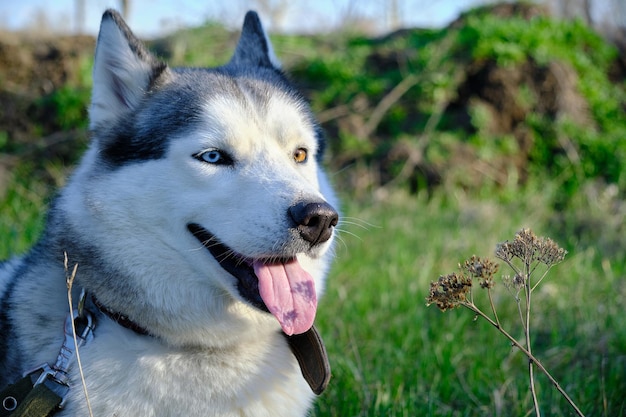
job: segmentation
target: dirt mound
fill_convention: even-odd
[[[84,138],[85,133],[76,131],[60,132],[55,111],[45,99],[63,87],[84,85],[91,59],[93,55],[95,41],[93,37],[83,36],[44,38],[36,38],[23,34],[0,31],[0,186],[3,181],[2,174],[13,167],[19,158],[37,159],[51,157],[72,159],[73,150],[76,146],[73,139]]]
[[[473,9],[468,13],[463,13],[455,21],[450,24],[449,28],[459,28],[463,26],[469,14],[474,15],[489,14],[504,19],[515,17],[520,17],[526,20],[529,20],[541,16],[547,16],[550,14],[548,8],[541,5],[524,2],[520,2],[516,3],[508,3],[492,4],[479,7]]]
[[[573,120],[586,124],[593,123],[587,102],[578,91],[578,76],[570,66],[560,61],[554,61],[545,66],[528,61],[520,65],[507,67],[498,66],[492,61],[472,63],[468,68],[465,79],[458,89],[456,100],[450,103],[446,112],[454,120],[458,128],[463,129],[470,135],[477,132],[475,124],[471,119],[470,109],[482,108],[487,114],[488,124],[482,128],[480,133],[496,137],[511,135],[516,139],[518,152],[513,156],[507,156],[499,160],[492,160],[489,175],[499,183],[505,183],[512,167],[516,168],[516,175],[523,181],[528,172],[527,165],[536,140],[542,140],[530,132],[528,121],[530,115],[540,115],[556,122],[563,119]],[[451,166],[474,164],[477,158],[458,148],[457,153],[452,155]]]
[[[413,189],[434,187],[441,184],[477,188],[486,184],[503,185],[524,183],[538,166],[547,172],[577,171],[575,181],[581,178],[582,157],[601,158],[603,150],[582,154],[589,148],[587,139],[606,129],[597,118],[597,104],[582,94],[586,74],[565,54],[552,53],[547,59],[535,53],[538,46],[553,47],[548,40],[527,39],[520,28],[551,28],[541,33],[568,33],[576,28],[576,23],[559,26],[559,22],[551,22],[546,9],[535,5],[517,3],[482,7],[463,15],[442,32],[402,30],[368,43],[371,47],[364,61],[363,70],[371,81],[387,82],[381,94],[364,82],[352,96],[343,93],[337,97],[348,97],[347,103],[336,101],[329,103],[335,112],[324,125],[332,136],[350,139],[338,142],[339,165],[333,168],[344,173],[349,189],[366,191],[388,185],[405,184]],[[600,43],[591,33],[579,38],[573,36],[555,37],[554,44],[560,43],[553,51],[575,49],[594,62],[593,48],[599,48]],[[609,70],[601,69],[618,86],[624,76],[622,61],[616,59]],[[618,175],[610,173],[605,176],[611,181]],[[376,120],[375,129],[368,128],[372,120]],[[571,136],[571,130],[587,135]],[[383,118],[377,118],[381,109],[385,111]],[[429,60],[419,61],[422,54]],[[596,164],[596,158],[585,164]],[[506,32],[508,24],[513,34]]]
[[[32,103],[66,85],[79,85],[86,66],[85,62],[92,59],[95,42],[93,37],[83,36],[61,37],[45,39],[38,39],[21,34],[0,32],[0,131],[7,132],[11,138],[20,138],[31,133],[33,120],[29,119]]]
[[[320,119],[329,136],[333,154],[331,169],[342,174],[342,186],[348,189],[367,191],[384,185],[407,184],[411,187],[432,187],[445,182],[476,188],[487,182],[502,184],[525,180],[533,162],[550,166],[550,159],[568,152],[572,141],[552,128],[566,119],[599,131],[603,128],[578,89],[586,75],[577,73],[568,61],[552,59],[539,64],[527,51],[523,59],[504,66],[491,56],[474,59],[466,50],[484,36],[479,25],[463,42],[455,34],[484,14],[504,20],[514,17],[531,23],[547,13],[544,7],[515,3],[489,6],[469,12],[442,31],[411,29],[401,30],[379,39],[352,38],[321,42],[320,54],[297,58],[287,70],[304,90],[319,111]],[[55,158],[71,166],[86,141],[86,128],[76,121],[85,120],[95,40],[91,37],[60,37],[40,39],[0,31],[0,171],[10,169],[18,159],[40,162]],[[179,39],[167,38],[151,44],[163,54],[175,56],[176,46],[189,40],[182,35]],[[626,77],[626,59],[624,54],[607,72],[614,84],[621,84]],[[337,50],[337,43],[352,60],[346,62],[326,49]],[[63,123],[60,116],[72,116],[71,123]],[[543,159],[532,162],[533,152]],[[193,54],[180,54],[191,60]],[[420,58],[425,51],[429,59]]]
[[[91,59],[94,51],[95,43],[94,37],[82,36],[60,37],[40,39],[17,33],[0,32],[0,81],[2,90],[18,93],[40,95],[48,93],[68,83],[78,82],[82,59]]]

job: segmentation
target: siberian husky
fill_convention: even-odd
[[[28,376],[31,383],[44,383],[64,399],[58,416],[88,416],[84,385],[94,417],[190,416],[305,416],[315,395],[324,389],[330,377],[323,346],[313,325],[319,296],[323,291],[338,220],[335,195],[320,167],[324,146],[321,130],[304,98],[288,83],[256,13],[248,12],[234,55],[226,65],[212,69],[170,68],[147,51],[115,10],[104,13],[96,46],[90,115],[91,145],[66,186],[52,202],[42,238],[30,252],[0,265],[0,389]],[[84,378],[80,377],[72,341],[68,341],[68,322],[83,320],[77,339]],[[74,312],[70,316],[66,278],[77,264],[72,290]],[[19,407],[22,399],[3,400],[5,408]]]

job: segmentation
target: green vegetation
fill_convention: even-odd
[[[533,406],[528,385],[528,360],[505,339],[496,335],[488,323],[469,314],[455,311],[442,312],[426,306],[429,284],[442,274],[457,268],[457,262],[474,254],[493,254],[494,246],[525,226],[531,225],[543,234],[558,236],[553,221],[555,214],[549,207],[550,198],[535,189],[519,192],[515,201],[504,203],[499,198],[472,198],[461,192],[452,195],[436,191],[432,197],[393,193],[382,201],[348,202],[345,215],[350,223],[355,221],[365,227],[348,226],[337,249],[337,260],[316,320],[327,344],[334,371],[329,390],[318,400],[315,416],[515,416],[532,415]],[[592,242],[570,244],[567,259],[551,272],[533,294],[533,352],[587,416],[616,416],[625,414],[626,326],[620,323],[622,313],[621,300],[626,292],[623,279],[626,272],[622,257],[605,256]],[[542,416],[573,416],[570,406],[556,391],[544,375],[537,372],[535,378]],[[510,323],[519,319],[517,308],[498,277],[494,299],[500,321]],[[475,297],[474,301],[484,311],[490,310],[488,297]],[[518,327],[511,335],[523,341],[524,331]]]
[[[570,405],[579,417],[584,415],[541,362],[532,352],[531,299],[537,287],[543,280],[552,266],[562,261],[567,253],[550,238],[538,237],[529,229],[521,229],[512,241],[503,241],[496,246],[495,255],[510,267],[513,275],[503,275],[502,280],[505,289],[509,291],[518,308],[520,323],[524,333],[523,341],[518,340],[508,332],[499,319],[494,301],[494,291],[499,264],[492,261],[488,258],[481,258],[474,255],[459,266],[460,271],[440,276],[438,280],[431,282],[428,305],[435,304],[440,310],[445,311],[461,306],[466,308],[475,314],[476,318],[480,317],[484,319],[510,341],[512,345],[528,357],[529,385],[536,417],[541,415],[535,384],[535,368],[541,371]],[[475,304],[473,286],[477,280],[479,287],[487,292],[490,310],[486,312]]]
[[[333,369],[330,387],[316,402],[315,416],[500,416],[533,414],[525,355],[495,334],[487,322],[459,312],[441,312],[425,306],[430,283],[474,254],[492,255],[494,246],[525,226],[560,243],[570,254],[533,293],[533,351],[587,416],[626,415],[626,324],[622,323],[626,268],[626,202],[626,82],[616,49],[580,22],[557,22],[537,13],[509,12],[505,4],[495,16],[492,9],[473,10],[449,28],[438,30],[406,30],[373,40],[356,34],[336,34],[312,37],[273,35],[274,46],[292,79],[305,91],[328,134],[330,148],[329,169],[345,203],[336,262],[316,319],[327,345]],[[76,80],[35,101],[30,109],[39,136],[28,143],[17,141],[8,126],[0,126],[0,161],[11,169],[0,170],[0,231],[0,258],[25,251],[41,232],[45,203],[82,150],[88,95],[90,66],[85,64]],[[159,54],[176,65],[214,65],[226,62],[238,37],[214,23],[150,43]],[[571,409],[540,372],[535,374],[537,395],[543,416],[571,416]],[[500,321],[513,321],[520,315],[506,293],[502,296],[493,293]],[[78,140],[52,148],[51,131],[74,132]],[[483,311],[491,310],[488,301],[474,300]],[[522,329],[511,335],[523,340]]]
[[[93,62],[92,58],[88,59],[84,58],[79,60],[79,67],[76,72],[76,79],[71,81],[47,94],[35,103],[36,110],[48,122],[47,130],[54,131],[65,131],[73,129],[86,129],[88,124],[87,111],[87,104],[91,96],[91,75],[93,66]]]
[[[329,123],[341,139],[334,144],[334,151],[349,161],[366,160],[369,168],[381,169],[380,179],[374,186],[396,178],[397,166],[405,164],[408,156],[395,161],[393,150],[408,146],[421,157],[414,172],[406,180],[429,185],[434,181],[427,175],[435,170],[439,181],[466,187],[481,187],[491,182],[525,181],[529,177],[558,177],[566,193],[558,199],[568,199],[587,179],[594,178],[624,186],[626,181],[622,162],[626,156],[626,114],[623,107],[626,98],[624,85],[611,82],[608,76],[617,56],[617,50],[580,22],[559,22],[540,15],[530,20],[517,16],[506,19],[488,14],[476,13],[465,16],[462,25],[437,31],[416,31],[398,34],[381,40],[349,39],[331,55],[324,54],[295,68],[299,79],[310,79],[316,89],[311,92],[313,105],[321,111],[348,106],[354,115],[351,130],[341,126],[342,119]],[[371,123],[381,103],[408,79],[411,85],[391,102],[383,117]],[[466,172],[477,164],[483,165],[489,172],[474,172],[477,178],[468,182],[456,169]],[[460,154],[466,157],[460,166],[443,166]],[[512,160],[517,153],[523,160]]]
[[[5,259],[11,255],[25,252],[36,240],[43,229],[43,218],[46,207],[46,198],[52,191],[40,181],[32,180],[33,169],[25,164],[11,173],[5,189],[0,189],[2,196],[0,208],[0,237],[0,259]]]

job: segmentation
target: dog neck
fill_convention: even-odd
[[[300,366],[302,374],[314,393],[318,395],[322,393],[326,388],[330,379],[331,373],[327,354],[322,340],[314,325],[306,332],[299,335],[288,336],[283,333],[291,350],[298,362]],[[149,336],[153,336],[148,330],[129,319],[128,317],[105,306],[96,299],[92,294],[91,299],[95,307],[105,315],[121,326],[130,330],[140,335]]]
[[[107,316],[115,322],[121,326],[126,328],[140,335],[151,335],[149,331],[131,320],[126,316],[107,307],[100,303],[95,296],[92,295],[91,299],[95,307],[101,312]]]

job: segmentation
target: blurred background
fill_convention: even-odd
[[[279,0],[235,0],[228,2],[203,2],[196,0],[183,0],[176,2],[161,0],[61,0],[53,2],[42,0],[26,0],[19,2],[4,2],[0,7],[0,28],[8,30],[23,30],[42,33],[87,34],[96,35],[102,10],[112,7],[120,11],[137,34],[145,38],[159,36],[180,28],[200,25],[208,21],[217,21],[229,28],[236,29],[239,25],[241,17],[248,9],[254,9],[263,14],[267,28],[272,31],[295,33],[319,33],[344,29],[348,26],[369,34],[379,34],[407,27],[441,27],[448,24],[462,12],[476,6],[497,3],[492,0],[441,0],[437,1],[413,0],[301,0],[297,1]],[[549,9],[552,15],[569,19],[577,17],[607,34],[617,32],[625,26],[626,5],[620,0],[545,0],[537,2]]]
[[[596,416],[626,416],[626,324],[623,319],[626,285],[626,2],[622,0],[559,0],[498,2],[477,0],[301,1],[272,0],[215,2],[183,1],[24,0],[0,3],[0,259],[26,251],[42,232],[45,209],[89,143],[86,106],[89,102],[93,53],[100,17],[107,7],[117,8],[152,51],[173,65],[214,66],[229,61],[245,11],[256,8],[269,31],[275,51],[292,79],[309,100],[327,134],[330,152],[325,163],[344,203],[335,263],[317,321],[327,343],[334,370],[330,388],[317,402],[313,415],[522,416],[531,410],[525,358],[494,330],[467,311],[442,311],[426,306],[429,284],[473,254],[492,257],[496,243],[511,239],[524,226],[555,240],[569,252],[564,262],[553,268],[534,294],[533,350],[585,413]],[[515,336],[523,337],[514,296],[498,283],[494,299],[502,323]],[[539,398],[544,416],[572,416],[569,406],[539,374]],[[475,301],[487,308],[484,295],[476,288]]]

